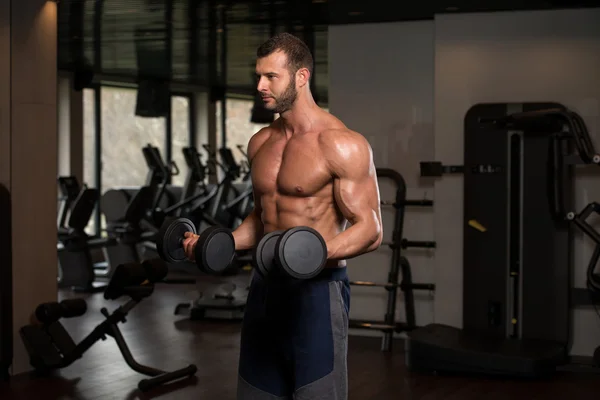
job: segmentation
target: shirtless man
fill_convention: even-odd
[[[345,261],[379,248],[382,238],[379,191],[371,147],[363,136],[350,130],[340,121],[317,105],[312,96],[309,83],[313,69],[313,59],[307,46],[295,36],[285,33],[274,36],[258,48],[256,70],[259,91],[266,108],[279,114],[279,118],[255,134],[249,141],[248,148],[255,203],[254,210],[233,233],[237,250],[251,249],[256,246],[264,234],[297,226],[308,226],[317,230],[326,241],[328,258],[326,268],[316,278],[298,283],[275,283],[254,274],[247,300],[241,338],[238,390],[238,400],[261,399],[334,400],[347,399],[347,339],[350,290]],[[184,243],[187,256],[192,260],[198,236],[187,233]]]

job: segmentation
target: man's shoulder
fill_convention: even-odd
[[[319,143],[324,150],[345,153],[349,152],[352,153],[359,151],[370,150],[370,145],[366,138],[360,133],[344,126],[334,126],[321,131],[319,135]]]
[[[272,129],[273,128],[269,125],[262,128],[255,133],[251,136],[250,141],[259,141],[267,138],[271,135]]]
[[[358,132],[344,127],[345,128],[335,128],[322,131],[319,138],[320,148],[333,176],[349,176],[359,174],[361,177],[365,172],[370,170],[372,161],[372,152],[370,144],[364,136]]]
[[[273,132],[273,127],[270,125],[260,129],[260,130],[250,137],[248,144],[248,157],[252,160],[254,156],[262,146],[271,136]]]

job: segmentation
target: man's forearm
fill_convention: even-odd
[[[235,230],[233,230],[236,251],[245,250],[253,248],[257,245],[262,236],[263,226],[261,219],[260,212],[254,209]]]
[[[351,226],[343,232],[336,236],[327,243],[328,253],[328,259],[333,260],[343,260],[353,258],[358,256],[375,250],[380,246],[382,234],[381,229],[378,223],[374,221],[361,221]]]

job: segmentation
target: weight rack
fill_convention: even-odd
[[[387,282],[381,283],[362,281],[350,281],[350,285],[366,287],[377,287],[384,288],[388,293],[387,306],[384,321],[375,321],[351,319],[349,323],[349,328],[377,330],[384,333],[381,350],[388,352],[392,349],[393,334],[412,330],[418,328],[416,322],[413,290],[422,290],[435,291],[435,284],[429,283],[413,283],[410,263],[407,258],[402,255],[402,250],[408,248],[435,248],[437,244],[433,241],[414,241],[403,238],[404,215],[406,207],[433,207],[433,200],[407,200],[406,195],[406,182],[400,173],[392,169],[384,168],[377,168],[377,175],[379,179],[383,178],[392,180],[396,186],[396,197],[394,202],[381,201],[381,205],[395,207],[394,229],[391,242],[382,242],[382,245],[389,246],[392,250],[391,265]],[[404,293],[404,299],[406,318],[405,322],[396,321],[395,317],[398,288]],[[401,273],[402,282],[398,282]]]

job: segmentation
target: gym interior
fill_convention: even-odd
[[[235,399],[240,330],[249,281],[258,268],[251,252],[239,253],[225,270],[210,261],[193,263],[182,259],[176,234],[182,229],[235,228],[254,206],[246,145],[251,136],[276,118],[257,103],[254,70],[256,47],[274,33],[286,31],[301,37],[312,50],[316,65],[311,87],[318,104],[367,138],[373,150],[381,196],[384,242],[377,251],[347,261],[352,290],[348,355],[349,399],[592,398],[600,389],[600,276],[600,226],[594,221],[600,210],[600,72],[600,9],[596,1],[494,2],[476,6],[469,2],[397,5],[397,11],[379,1],[170,1],[12,0],[0,2],[0,226],[0,395],[2,399],[182,398]],[[179,221],[171,231],[163,229],[165,221]]]

